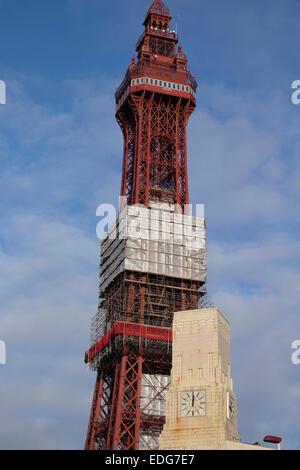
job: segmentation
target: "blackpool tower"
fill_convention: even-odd
[[[168,7],[160,0],[154,0],[146,14],[143,32],[136,45],[137,59],[133,58],[123,81],[116,91],[116,117],[124,137],[123,167],[121,185],[121,202],[118,217],[101,241],[99,308],[92,321],[92,344],[86,355],[86,361],[97,374],[85,447],[88,450],[128,450],[157,449],[159,437],[165,421],[165,395],[169,386],[172,363],[172,322],[174,312],[197,309],[205,293],[206,271],[206,232],[204,219],[191,216],[189,208],[186,132],[188,121],[196,106],[196,81],[188,69],[188,60],[178,42],[177,32],[170,27],[171,16]]]

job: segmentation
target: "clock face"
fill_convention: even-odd
[[[227,416],[229,420],[233,421],[235,413],[235,401],[233,397],[229,394],[228,395],[228,411]]]
[[[203,391],[189,391],[181,392],[181,417],[187,417],[206,416],[206,392],[202,390]]]

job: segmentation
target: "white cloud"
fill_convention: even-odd
[[[83,363],[84,351],[89,345],[89,328],[90,318],[97,306],[97,287],[98,241],[89,239],[77,228],[57,222],[48,222],[41,218],[20,216],[14,218],[6,229],[8,233],[16,234],[11,238],[19,238],[20,242],[15,241],[13,252],[5,253],[0,251],[1,269],[0,280],[2,305],[0,310],[1,324],[1,336],[7,343],[7,364],[1,371],[4,386],[1,390],[0,404],[2,419],[10,425],[0,427],[0,440],[2,448],[48,448],[82,447],[87,424],[94,377],[86,369]],[[69,437],[71,423],[76,424],[76,432]]]

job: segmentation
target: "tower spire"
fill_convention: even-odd
[[[170,11],[167,5],[162,2],[162,0],[154,0],[149,9],[147,14],[150,13],[154,13],[170,16]]]

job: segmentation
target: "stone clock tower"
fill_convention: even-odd
[[[261,447],[240,443],[237,426],[237,403],[233,388],[231,372],[230,327],[225,317],[216,309],[202,309],[175,313],[173,325],[173,356],[170,388],[167,393],[166,404],[167,409],[166,418],[166,423],[160,438],[159,449],[164,450],[185,450],[242,449],[257,450]]]

